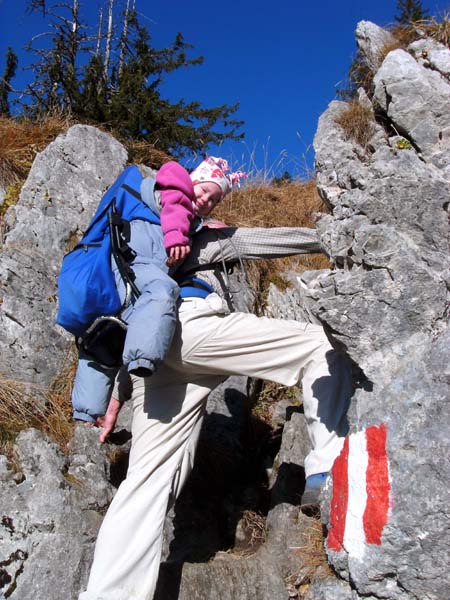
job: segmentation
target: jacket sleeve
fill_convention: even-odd
[[[284,257],[302,254],[322,252],[317,230],[311,228],[289,227],[257,228],[244,228],[226,227],[217,229],[211,229],[205,228],[195,235],[191,252],[177,271],[177,278],[180,273],[192,271],[198,266],[213,265],[223,262],[235,263],[242,259],[267,259]]]
[[[106,369],[89,359],[82,353],[80,352],[74,384],[71,398],[72,402],[74,419],[89,422],[95,422],[96,418],[105,414],[111,396],[117,369]]]
[[[156,189],[160,191],[162,208],[161,213],[161,223],[164,239],[164,245],[166,249],[178,244],[189,244],[189,229],[194,216],[193,200],[194,194],[192,182],[186,170],[180,165],[174,161],[170,161],[162,166],[158,172],[156,178]]]
[[[179,289],[174,280],[153,264],[136,264],[132,265],[136,276],[135,281],[140,288],[141,294],[131,307],[124,312],[123,317],[128,322],[128,327],[123,354],[123,362],[127,367],[129,372],[142,376],[151,375],[163,362],[170,346],[177,321],[176,302],[178,297]]]
[[[162,363],[170,346],[177,319],[176,303],[179,291],[177,284],[167,273],[166,257],[160,227],[140,220],[132,220],[130,226],[130,245],[136,254],[131,264],[135,277],[134,282],[141,293],[138,298],[133,297],[131,304],[123,311],[122,318],[128,323],[128,327],[123,354],[123,361],[129,371],[142,376],[151,375]],[[123,302],[125,294],[124,284],[113,260],[113,268],[120,297]]]

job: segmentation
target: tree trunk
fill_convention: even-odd
[[[109,81],[108,80],[109,63],[110,59],[111,48],[113,29],[113,10],[114,0],[109,0],[108,17],[108,25],[107,32],[105,53],[104,66],[104,74],[105,82]]]
[[[99,23],[98,27],[97,36],[96,46],[95,55],[98,56],[100,52],[102,34],[103,20],[103,10],[101,7],[99,10]]]
[[[129,10],[130,0],[127,0],[127,3],[125,11],[123,29],[121,37],[120,52],[119,58],[118,73],[118,78],[117,85],[122,73],[125,56],[125,51],[127,39],[128,26],[129,16]]]

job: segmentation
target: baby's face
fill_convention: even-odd
[[[211,182],[201,182],[194,185],[194,193],[195,197],[194,204],[194,208],[196,215],[203,217],[207,217],[222,198],[222,190],[218,184]]]

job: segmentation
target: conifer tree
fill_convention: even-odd
[[[80,18],[80,0],[73,0],[51,4],[43,0],[30,0],[28,9],[40,11],[48,17],[53,29],[50,47],[38,48],[30,46],[39,59],[33,66],[36,76],[28,91],[33,99],[33,105],[26,110],[33,115],[59,108],[82,120],[109,125],[123,135],[156,143],[160,148],[181,157],[186,150],[202,151],[211,143],[219,143],[225,139],[241,139],[244,135],[237,132],[243,123],[232,118],[239,104],[205,108],[198,102],[187,102],[182,99],[174,103],[163,98],[161,89],[166,75],[180,68],[202,64],[203,57],[187,57],[191,47],[179,33],[170,46],[158,50],[153,47],[148,29],[140,24],[134,1],[122,0],[123,13],[117,23],[113,14],[120,0],[104,0],[107,11],[106,31],[103,31],[102,10],[92,34]]]
[[[9,116],[10,114],[9,100],[8,98],[9,94],[12,90],[10,83],[15,75],[18,64],[18,59],[11,47],[9,47],[6,54],[5,61],[5,68],[2,76],[0,79],[0,115],[4,115]]]
[[[32,99],[32,104],[27,106],[27,112],[33,116],[47,113],[55,109],[61,109],[71,114],[79,92],[78,87],[79,70],[77,63],[80,52],[85,49],[85,43],[87,38],[86,26],[81,23],[79,13],[79,0],[72,0],[72,3],[62,2],[48,7],[44,0],[33,0],[29,5],[29,10],[40,10],[45,15],[49,17],[53,32],[42,34],[50,36],[52,45],[39,48],[34,46],[35,41],[42,36],[35,36],[26,48],[37,56],[37,62],[30,66],[35,74],[34,80],[27,88],[26,92]]]
[[[394,17],[396,21],[400,25],[404,25],[406,26],[413,22],[420,21],[426,19],[429,15],[427,10],[423,6],[421,0],[397,0],[397,9],[400,13]]]

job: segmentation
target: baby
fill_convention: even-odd
[[[122,357],[124,365],[130,373],[142,377],[150,377],[162,363],[170,345],[176,324],[176,304],[179,292],[178,284],[168,275],[169,267],[182,261],[190,251],[190,238],[202,225],[202,221],[245,175],[241,172],[231,173],[226,160],[208,156],[190,175],[181,165],[172,161],[167,163],[158,171],[155,179],[145,178],[141,186],[142,200],[154,210],[160,210],[161,227],[138,219],[130,221],[130,244],[135,256],[130,265],[134,273],[136,285],[140,292],[139,297],[134,297],[119,315],[128,325]],[[72,394],[73,414],[75,419],[94,423],[98,417],[104,414],[108,404],[117,368],[105,368],[80,351],[78,366]],[[125,285],[113,261],[117,287],[122,299],[125,295]],[[207,286],[198,293],[210,294]]]
[[[160,191],[161,201],[161,224],[164,240],[164,245],[169,255],[169,265],[185,258],[190,251],[189,238],[189,233],[194,215],[202,218],[210,214],[215,207],[245,175],[239,171],[234,173],[228,173],[229,169],[227,161],[221,158],[208,157],[189,175],[181,165],[172,161],[163,165],[157,174],[155,190]]]

